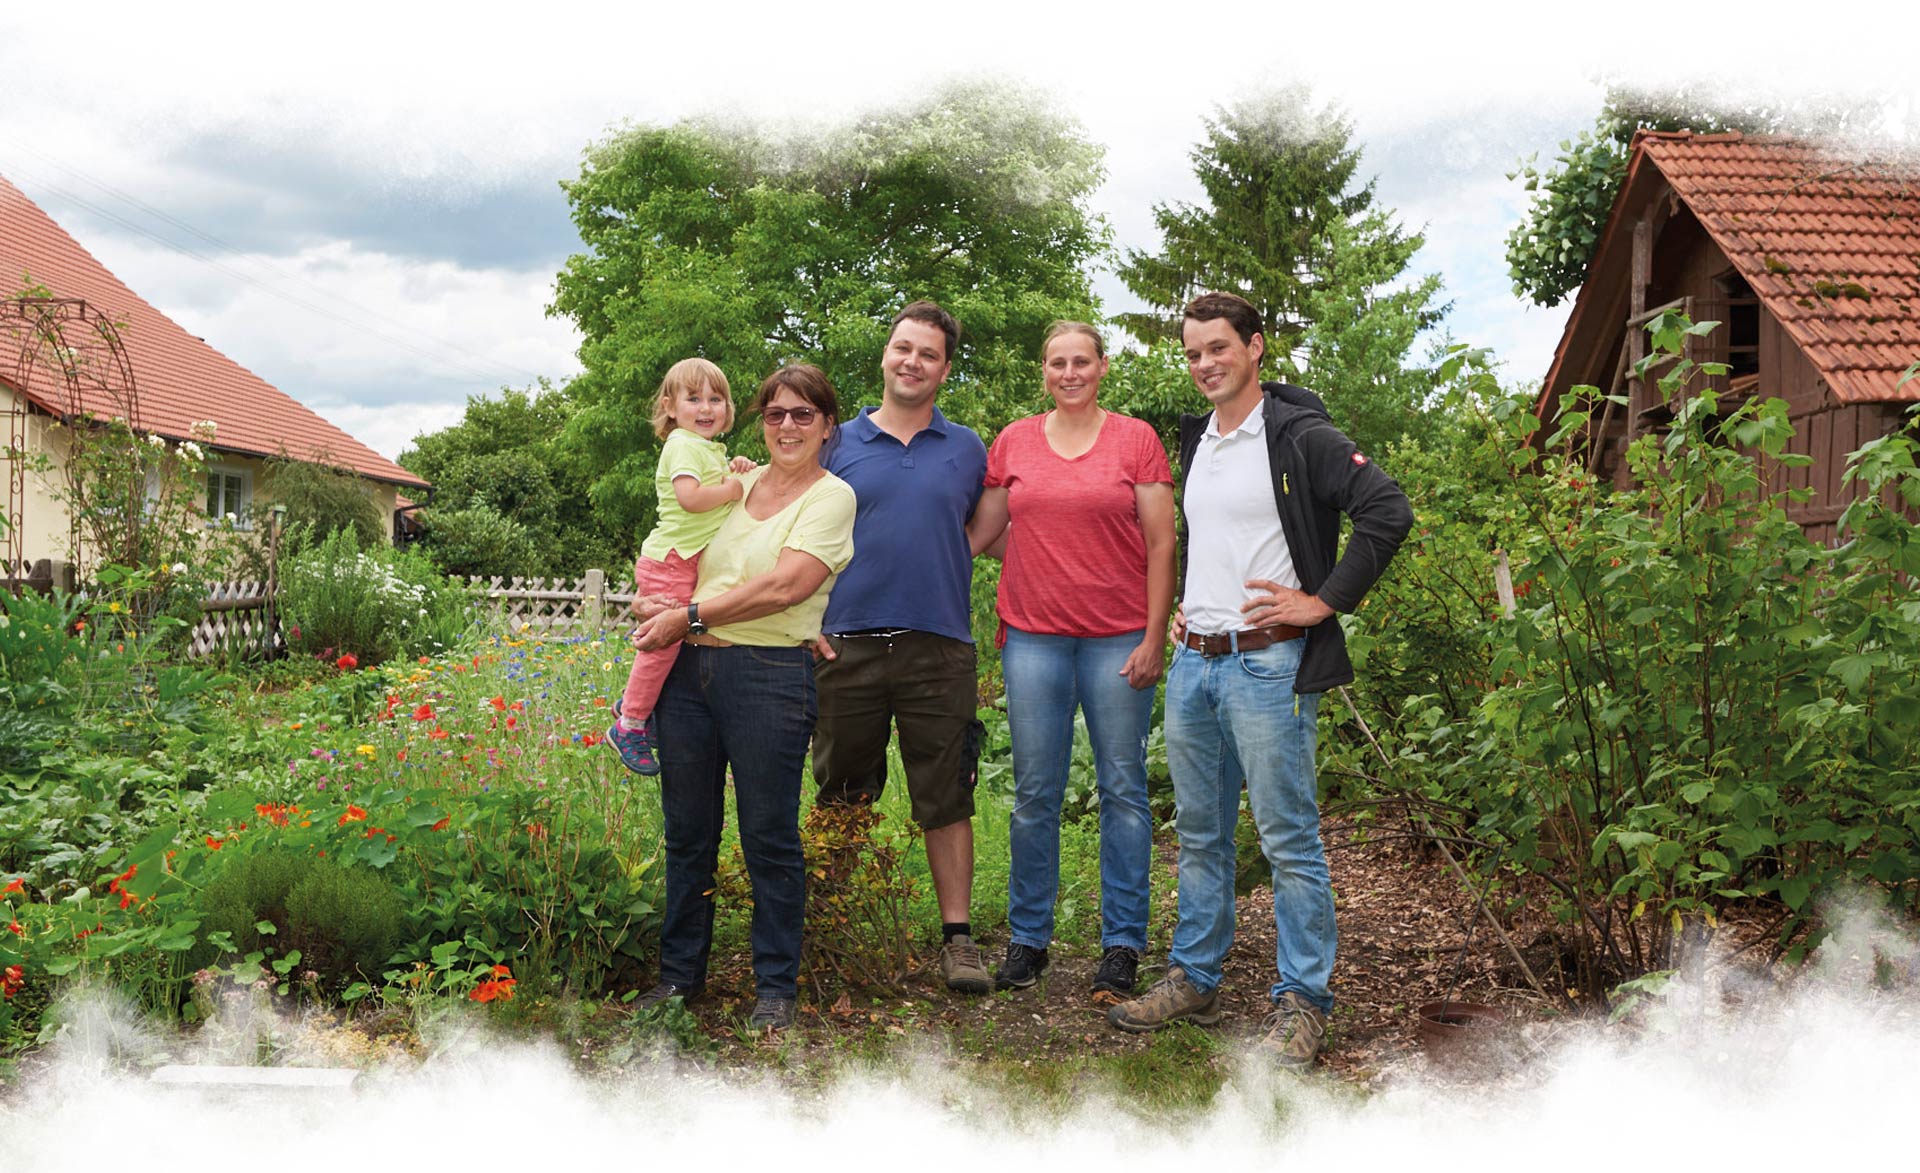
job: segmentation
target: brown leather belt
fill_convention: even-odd
[[[1183,641],[1186,646],[1206,657],[1213,657],[1237,651],[1243,652],[1252,651],[1300,638],[1305,635],[1305,628],[1287,624],[1242,630],[1237,632],[1205,635],[1189,632]]]

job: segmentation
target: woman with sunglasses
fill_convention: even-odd
[[[1166,451],[1150,424],[1100,408],[1097,393],[1108,366],[1100,333],[1085,322],[1056,322],[1043,340],[1042,377],[1054,409],[1013,423],[999,433],[990,448],[983,494],[967,530],[975,553],[989,551],[1005,536],[1003,569],[996,599],[1016,793],[1010,828],[1009,946],[994,979],[1001,989],[1031,987],[1048,965],[1059,876],[1060,823],[1079,708],[1091,738],[1099,800],[1103,957],[1091,986],[1095,997],[1130,996],[1147,936],[1152,824],[1147,795],[1145,752],[1156,684],[1162,675],[1175,572],[1174,501]]]
[[[837,396],[822,371],[806,363],[776,370],[762,385],[756,400],[770,456],[768,464],[745,475],[745,495],[707,545],[690,605],[660,598],[644,599],[636,645],[646,651],[685,641],[656,704],[666,860],[666,904],[662,931],[660,983],[638,1001],[642,1008],[673,997],[692,998],[703,989],[712,937],[715,871],[724,822],[724,796],[731,767],[740,841],[753,894],[751,934],[757,1001],[749,1021],[757,1029],[783,1029],[793,1022],[805,900],[804,867],[798,821],[801,778],[816,715],[812,650],[834,579],[850,560],[856,503],[853,489],[821,467],[820,455],[837,422]]]

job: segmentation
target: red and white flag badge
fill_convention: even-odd
[[[1355,451],[1351,457],[1353,463],[1358,466],[1363,466],[1367,464],[1368,460],[1362,453]]]

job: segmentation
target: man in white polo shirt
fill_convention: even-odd
[[[1390,561],[1411,525],[1411,510],[1400,488],[1331,423],[1318,396],[1301,388],[1258,380],[1264,341],[1259,312],[1239,296],[1210,292],[1186,306],[1182,334],[1191,376],[1214,410],[1181,420],[1185,583],[1165,701],[1166,742],[1177,807],[1179,914],[1165,978],[1141,997],[1111,1008],[1109,1019],[1119,1029],[1145,1032],[1181,1018],[1207,1025],[1220,1019],[1217,990],[1234,933],[1234,830],[1243,780],[1272,878],[1277,939],[1273,1008],[1261,1044],[1282,1066],[1305,1070],[1318,1056],[1332,999],[1328,988],[1336,940],[1333,898],[1319,830],[1314,753],[1318,695],[1353,678],[1337,613],[1353,610]],[[1351,519],[1351,534],[1336,561],[1341,513]]]

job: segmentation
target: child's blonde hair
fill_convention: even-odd
[[[691,357],[679,361],[669,368],[660,386],[651,423],[657,438],[664,439],[674,429],[673,406],[679,395],[691,388],[710,386],[718,389],[726,401],[725,416],[721,431],[731,429],[735,416],[728,379],[717,365],[705,358]]]

